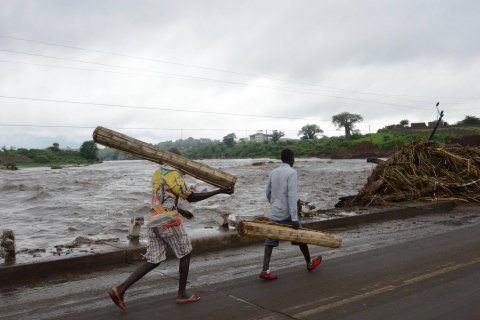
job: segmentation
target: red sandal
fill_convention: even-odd
[[[260,278],[266,280],[276,280],[278,278],[275,274],[271,273],[268,269],[267,271],[262,271],[260,275]]]
[[[126,311],[126,307],[124,302],[123,299],[121,299],[118,293],[118,291],[116,287],[113,287],[108,293],[113,302],[123,311]]]
[[[314,270],[322,261],[322,256],[320,256],[313,259],[311,259],[311,261],[307,266],[307,270],[310,271]]]
[[[186,298],[177,298],[176,301],[177,304],[184,304],[196,302],[200,300],[201,299],[200,296],[194,295],[192,295]]]

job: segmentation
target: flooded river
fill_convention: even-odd
[[[17,244],[18,260],[23,261],[35,259],[39,260],[68,254],[74,251],[95,252],[94,246],[84,245],[75,247],[71,244],[79,237],[100,240],[111,239],[121,242],[126,242],[129,223],[132,217],[145,215],[150,207],[150,178],[157,165],[147,161],[110,161],[85,167],[69,167],[61,169],[39,168],[22,169],[17,171],[0,170],[0,229],[11,229],[15,232]],[[219,195],[195,204],[183,202],[182,207],[191,210],[196,219],[184,220],[186,228],[191,235],[206,229],[219,228],[214,217],[224,214],[231,214],[239,216],[260,216],[268,205],[264,191],[269,172],[279,164],[279,160],[261,159],[241,159],[239,160],[204,160],[207,165],[221,169],[237,176],[237,181],[234,195]],[[299,180],[299,199],[307,201],[318,209],[332,208],[340,196],[353,195],[364,185],[374,166],[364,160],[298,159],[295,165]],[[214,190],[213,186],[187,176],[186,181],[194,192]],[[145,242],[143,229],[141,241]]]

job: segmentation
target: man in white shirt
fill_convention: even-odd
[[[283,149],[281,153],[282,164],[271,172],[266,189],[266,195],[271,207],[269,213],[269,221],[276,223],[290,225],[297,230],[300,226],[297,208],[297,172],[292,168],[295,160],[293,151],[289,149]],[[265,249],[263,267],[260,277],[265,280],[273,280],[278,279],[276,275],[270,272],[269,266],[273,248],[278,246],[279,240],[267,239],[265,242]],[[299,246],[304,256],[307,266],[307,270],[312,271],[323,261],[321,256],[311,259],[307,244],[301,243],[295,243],[291,243]]]

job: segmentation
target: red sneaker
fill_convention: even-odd
[[[322,256],[320,256],[318,257],[310,260],[312,261],[308,264],[307,265],[307,270],[310,271],[314,270],[320,264],[322,260]]]
[[[276,280],[277,278],[278,277],[274,274],[272,272],[271,274],[269,270],[265,271],[262,271],[260,275],[260,278],[266,280]]]

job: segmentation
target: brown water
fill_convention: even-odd
[[[84,167],[72,167],[56,170],[48,168],[33,168],[16,171],[0,170],[0,229],[13,229],[16,235],[18,256],[17,260],[22,261],[39,260],[81,252],[94,252],[99,249],[91,245],[84,245],[73,248],[67,247],[79,236],[97,239],[116,239],[120,242],[128,242],[126,237],[130,220],[134,216],[142,216],[149,210],[150,188],[150,176],[158,165],[145,161],[111,161]],[[264,208],[268,207],[264,191],[269,172],[279,164],[278,160],[262,159],[241,159],[237,160],[207,160],[203,162],[213,167],[220,168],[238,177],[234,195],[219,195],[195,204],[183,203],[183,207],[192,211],[196,218],[192,220],[184,220],[186,228],[191,235],[218,228],[213,216],[227,213],[242,216],[251,216],[262,215]],[[298,159],[295,165],[299,179],[299,198],[312,204],[318,209],[331,209],[339,197],[354,194],[364,185],[374,166],[361,160]],[[215,189],[202,181],[187,177],[186,181],[195,193]],[[145,242],[143,230],[141,240]]]

